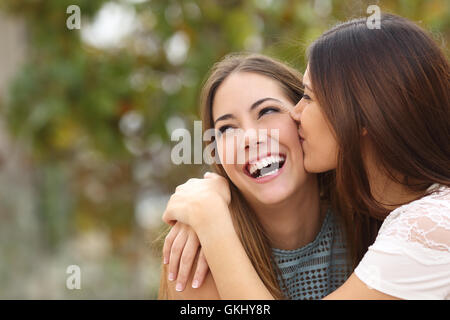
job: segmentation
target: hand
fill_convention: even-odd
[[[170,281],[177,279],[176,291],[183,291],[185,287],[191,271],[195,258],[198,252],[199,256],[197,263],[197,267],[193,278],[192,287],[197,288],[201,286],[208,272],[209,268],[204,255],[200,248],[200,244],[198,238],[193,229],[186,225],[179,222],[174,225],[165,239],[163,250],[164,263],[169,265],[168,272]]]
[[[176,221],[189,225],[195,229],[198,224],[207,224],[213,222],[216,218],[220,218],[219,214],[220,210],[211,210],[212,208],[216,209],[221,207],[226,209],[225,211],[229,213],[228,208],[231,198],[228,182],[225,178],[213,173],[206,173],[203,179],[190,179],[185,183],[177,187],[174,194],[170,198],[162,218],[164,222],[174,226]]]

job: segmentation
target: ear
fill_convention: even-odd
[[[368,133],[365,127],[364,129],[363,127],[362,132],[362,136],[366,136]]]

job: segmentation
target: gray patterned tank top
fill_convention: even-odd
[[[278,278],[281,287],[286,298],[296,300],[315,299],[320,299],[332,292],[345,282],[351,273],[346,254],[347,254],[342,225],[334,214],[328,210],[320,231],[314,241],[301,248],[292,250],[272,249],[274,260],[280,270],[281,274]]]

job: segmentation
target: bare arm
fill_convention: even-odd
[[[270,293],[264,285],[252,265],[242,245],[232,227],[228,226],[224,222],[220,224],[221,228],[214,229],[206,227],[202,230],[202,224],[198,228],[200,241],[211,271],[217,281],[217,287],[221,295],[225,299],[251,299],[260,300],[273,299]],[[330,300],[399,300],[396,297],[386,294],[368,286],[353,273],[342,286],[324,298]]]
[[[216,228],[200,223],[197,225],[198,235],[211,271],[217,281],[217,286],[221,295],[225,299],[251,299],[260,300],[273,299],[273,297],[264,285],[252,265],[233,227],[227,224],[227,220],[217,224],[221,228]],[[386,294],[368,286],[356,276],[357,275],[353,273],[342,286],[324,298],[328,300],[399,300],[396,297]]]
[[[343,285],[333,292],[324,298],[324,300],[399,300],[398,298],[388,295],[377,290],[369,287],[357,277],[355,273],[352,274]]]
[[[189,225],[196,231],[219,293],[223,299],[253,299],[258,300],[273,299],[273,297],[264,285],[252,265],[235,231],[228,207],[230,195],[223,191],[224,179],[214,174],[210,179],[194,179],[179,188],[174,197],[170,200],[163,218],[164,222],[180,221]],[[356,275],[353,275],[339,288],[325,299],[394,299],[396,298],[366,286]]]
[[[228,207],[230,200],[229,188],[226,179],[214,174],[207,179],[191,179],[183,185],[177,187],[176,191],[171,197],[163,216],[163,220],[167,223],[172,224],[176,221],[190,225],[196,232],[202,246],[202,250],[206,258],[220,295],[224,299],[274,299],[254,269],[235,231]]]
[[[235,231],[230,219],[226,219],[212,224],[205,221],[198,226],[198,235],[207,261],[216,283],[218,289],[222,298],[227,300],[240,299],[264,300],[273,299],[273,297],[267,289],[253,267]],[[221,210],[228,211],[228,207],[216,206],[216,210]]]

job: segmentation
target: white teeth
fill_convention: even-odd
[[[277,168],[272,171],[262,174],[259,178],[266,177],[264,176],[275,174],[279,169]]]
[[[275,155],[274,156],[270,156],[259,160],[249,165],[249,172],[250,174],[254,174],[257,170],[260,170],[265,167],[274,163],[278,163],[285,160],[285,156]],[[275,173],[275,172],[279,169],[275,169],[276,171],[272,171],[267,173],[265,173],[261,176],[264,176]]]

